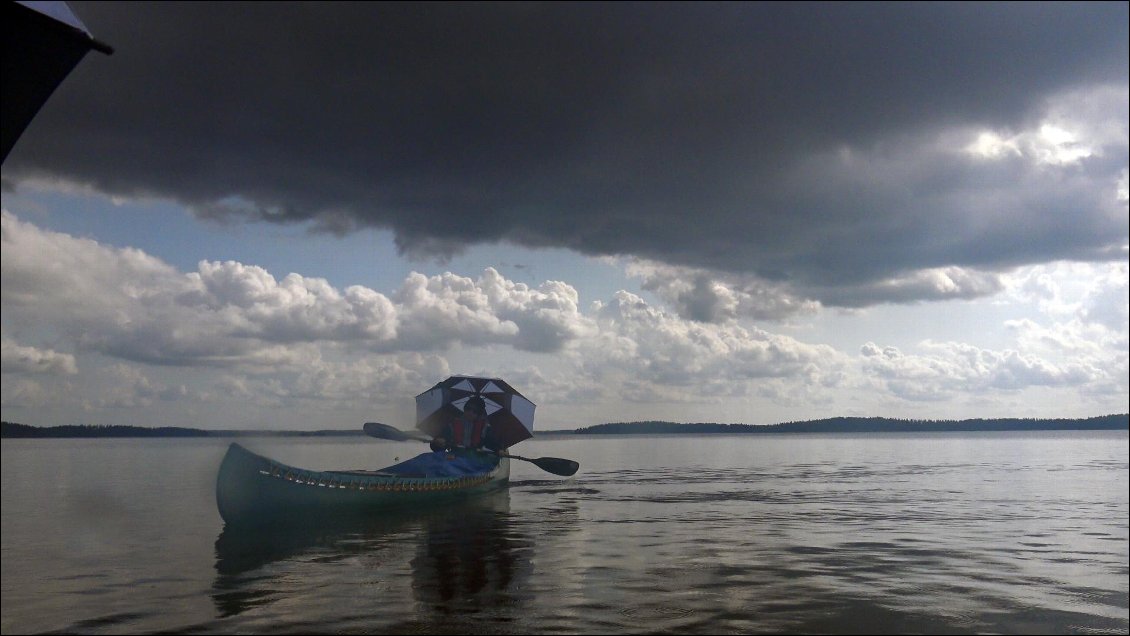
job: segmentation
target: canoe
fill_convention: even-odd
[[[472,455],[456,459],[474,461],[477,470],[460,474],[440,474],[436,472],[405,472],[406,462],[379,471],[319,471],[296,468],[256,454],[236,443],[231,443],[220,467],[216,487],[217,504],[221,517],[228,523],[255,523],[294,519],[308,519],[310,514],[346,516],[378,515],[386,511],[452,502],[507,487],[510,473],[509,460],[489,453],[467,452]],[[427,453],[416,459],[430,459]]]

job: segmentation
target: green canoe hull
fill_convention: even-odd
[[[444,503],[467,498],[506,487],[509,479],[509,459],[499,457],[497,466],[487,473],[460,477],[422,477],[360,472],[318,471],[295,468],[256,454],[233,442],[229,448],[220,467],[216,488],[217,503],[220,515],[228,523],[250,523],[309,520],[311,514],[342,516],[372,516],[387,511]]]

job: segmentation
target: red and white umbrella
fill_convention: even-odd
[[[433,436],[439,436],[450,421],[461,414],[465,403],[473,397],[481,398],[486,406],[487,419],[490,425],[496,450],[507,448],[533,436],[534,413],[536,406],[502,379],[465,376],[451,376],[416,397],[417,429]]]

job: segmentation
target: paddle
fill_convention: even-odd
[[[407,432],[384,424],[373,422],[368,422],[363,425],[363,429],[366,434],[375,438],[392,440],[397,441],[409,441],[414,440],[419,441],[430,442],[431,438],[423,435]]]
[[[579,463],[575,461],[561,458],[548,457],[538,458],[531,458],[491,451],[500,457],[520,460],[529,462],[548,472],[562,476],[572,476],[579,470]],[[407,432],[384,424],[373,422],[364,423],[363,429],[366,434],[375,438],[399,441],[408,441],[412,440],[430,442],[431,438],[423,435]]]

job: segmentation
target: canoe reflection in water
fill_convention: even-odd
[[[212,595],[220,619],[232,617],[282,601],[312,604],[311,610],[329,610],[317,605],[345,598],[371,605],[373,618],[393,619],[390,630],[443,620],[443,616],[468,614],[515,606],[529,570],[530,541],[519,534],[510,517],[508,490],[501,491],[431,509],[391,513],[379,518],[319,519],[306,522],[254,527],[226,526],[216,541],[216,575]]]
[[[514,537],[510,535],[505,519],[476,507],[469,515],[462,515],[448,523],[431,523],[418,545],[417,554],[411,561],[413,575],[412,588],[417,601],[431,605],[434,610],[444,613],[472,611],[481,606],[494,606],[514,589],[516,570],[527,571],[518,567]]]

